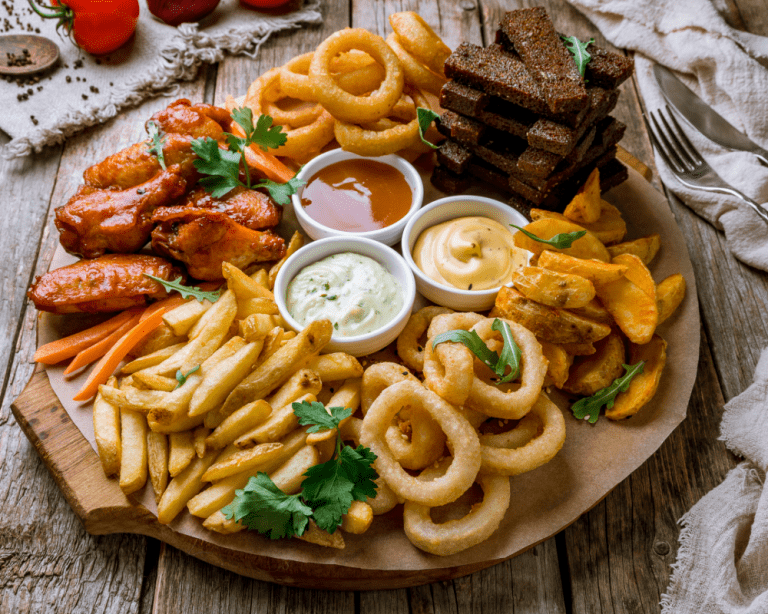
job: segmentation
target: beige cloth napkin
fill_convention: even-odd
[[[568,0],[595,24],[609,41],[618,47],[636,51],[636,69],[639,86],[648,111],[660,108],[665,103],[652,72],[653,61],[662,64],[673,70],[687,85],[731,123],[760,145],[768,149],[768,38],[741,32],[728,26],[718,10],[724,0]],[[736,257],[754,267],[768,271],[768,229],[763,221],[745,205],[733,197],[694,190],[681,185],[657,156],[657,165],[663,181],[683,202],[719,229],[724,230],[729,248]],[[696,132],[690,125],[682,121],[682,126],[691,140],[710,164],[724,179],[759,203],[768,203],[768,169],[749,153],[727,151]]]
[[[56,67],[34,78],[22,81],[17,79],[0,81],[0,128],[13,139],[0,149],[0,155],[6,158],[21,156],[40,151],[44,146],[60,142],[87,126],[103,123],[125,108],[138,105],[145,99],[161,94],[173,97],[178,81],[194,79],[201,63],[219,62],[228,53],[256,56],[261,45],[272,33],[322,22],[319,0],[306,0],[298,10],[282,15],[262,13],[241,7],[238,0],[222,0],[214,12],[200,23],[181,24],[178,28],[166,25],[152,16],[144,0],[140,0],[140,15],[134,39],[119,50],[101,58],[96,58],[80,50],[55,32],[55,20],[44,20],[29,10],[27,0],[10,0],[12,15],[0,29],[3,33],[14,34],[36,31],[55,41],[61,51],[61,59]]]

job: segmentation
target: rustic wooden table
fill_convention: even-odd
[[[656,453],[591,511],[560,534],[512,560],[461,579],[408,589],[372,592],[338,592],[292,589],[253,580],[208,565],[154,540],[136,535],[89,536],[12,417],[10,406],[32,374],[36,312],[24,295],[33,276],[46,271],[58,239],[50,215],[73,194],[85,166],[141,139],[143,120],[169,101],[160,97],[36,156],[0,163],[2,285],[0,355],[3,361],[0,416],[0,612],[109,613],[328,612],[442,613],[447,612],[657,612],[677,554],[678,518],[721,480],[737,461],[717,439],[722,405],[748,387],[761,348],[768,342],[768,324],[763,316],[768,300],[768,277],[735,261],[726,248],[723,236],[670,196],[671,206],[688,242],[698,284],[702,323],[698,378],[685,421]],[[507,9],[544,3],[560,30],[605,43],[595,28],[563,0],[516,1],[484,0],[324,0],[324,25],[274,37],[263,47],[257,59],[231,58],[203,70],[194,82],[182,84],[177,96],[221,104],[227,94],[242,94],[258,74],[314,47],[330,33],[350,25],[386,34],[388,13],[416,9],[454,47],[464,40],[486,45],[492,39],[499,17]],[[641,119],[643,107],[635,82],[626,83],[615,115],[629,126],[622,146],[652,167],[654,158]],[[764,0],[726,0],[732,26],[768,35],[768,1]]]

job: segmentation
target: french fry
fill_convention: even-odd
[[[202,518],[207,518],[233,501],[236,490],[244,488],[247,484],[253,472],[249,471],[244,471],[224,478],[211,485],[197,494],[188,501],[187,506],[192,515]]]
[[[605,246],[591,233],[581,226],[568,221],[551,218],[542,218],[531,223],[523,228],[541,239],[549,240],[556,235],[582,231],[587,231],[585,235],[573,242],[570,248],[556,250],[550,246],[530,238],[518,230],[512,237],[516,246],[529,251],[538,256],[544,251],[552,250],[579,258],[590,259],[595,259],[606,262],[610,262],[610,256]]]
[[[595,286],[601,302],[613,317],[616,323],[631,342],[643,345],[650,341],[658,322],[658,308],[655,297],[650,296],[638,286],[627,278],[623,278],[609,284]]]
[[[225,321],[227,328],[236,316],[236,297],[230,290],[226,290],[220,297],[197,321],[188,332],[188,338],[192,340],[196,339],[200,334],[214,322]]]
[[[307,368],[313,371],[319,376],[322,381],[332,381],[343,380],[362,377],[364,369],[357,358],[343,352],[334,353],[317,356],[310,360],[307,364]]]
[[[548,367],[544,387],[553,385],[560,390],[567,380],[570,367],[573,361],[573,355],[569,354],[561,345],[553,344],[543,340],[539,339],[544,356],[548,362]]]
[[[656,295],[659,314],[658,319],[658,324],[660,324],[671,316],[681,303],[685,295],[686,289],[686,285],[685,278],[680,274],[674,274],[664,279],[656,288]]]
[[[625,349],[621,336],[614,332],[604,339],[596,343],[596,353],[588,357],[577,359],[570,370],[568,379],[563,387],[565,391],[586,396],[590,396],[609,385],[624,372],[622,366],[625,360]]]
[[[261,353],[258,359],[258,363],[262,363],[273,354],[281,347],[284,333],[284,330],[280,327],[275,327],[267,333],[264,339],[264,345]]]
[[[226,416],[245,404],[265,397],[289,377],[296,366],[311,356],[318,353],[330,341],[332,326],[329,320],[322,320],[310,323],[295,338],[291,340],[260,365],[230,393],[222,409],[222,413]]]
[[[280,313],[275,302],[267,298],[258,297],[242,300],[238,300],[238,311],[237,318],[242,320],[250,315],[257,314],[276,315]]]
[[[197,300],[191,300],[184,304],[164,314],[163,319],[166,326],[176,335],[182,337],[186,337],[192,328],[202,316],[214,304],[206,299],[201,302]]]
[[[321,546],[341,549],[345,549],[345,543],[340,531],[336,531],[332,534],[320,529],[313,520],[310,519],[306,530],[303,535],[298,537],[298,539]]]
[[[140,356],[123,366],[120,372],[127,375],[159,364],[171,356],[177,351],[184,347],[185,343],[181,342],[157,350],[151,353]]]
[[[290,376],[282,386],[269,397],[266,399],[272,408],[279,408],[290,404],[306,394],[312,394],[316,395],[321,389],[322,383],[320,379],[314,371],[307,369],[300,369]]]
[[[145,370],[139,371],[133,374],[133,381],[141,385],[143,389],[152,391],[171,392],[178,387],[178,381],[174,378],[159,375],[149,372],[147,367]]]
[[[121,410],[120,414],[121,422],[121,453],[119,485],[123,492],[128,495],[142,488],[146,482],[148,469],[147,460],[147,433],[148,429],[146,417],[141,413],[128,410]]]
[[[498,294],[494,307],[489,316],[507,318],[521,324],[533,332],[536,336],[552,343],[591,343],[607,336],[611,330],[609,326],[574,314],[566,310],[542,305],[525,297],[515,289],[502,286]]]
[[[244,471],[250,471],[254,473],[277,456],[282,448],[282,444],[275,442],[270,443],[264,443],[248,449],[241,449],[225,460],[218,461],[207,470],[203,476],[203,481],[216,481]]]
[[[222,534],[229,534],[238,532],[244,530],[245,526],[235,521],[234,518],[230,519],[226,518],[220,510],[215,512],[205,519],[203,523],[203,527],[209,530]]]
[[[272,411],[271,407],[265,400],[259,400],[248,404],[234,412],[219,425],[215,429],[206,439],[206,445],[213,449],[221,449],[233,442],[242,435],[263,423],[268,418]]]
[[[611,262],[615,263],[627,265],[628,267],[625,277],[634,283],[644,291],[649,296],[656,300],[656,285],[648,268],[638,256],[631,254],[622,254],[615,257]]]
[[[538,267],[523,267],[515,272],[512,278],[512,282],[517,290],[530,299],[549,306],[569,309],[582,307],[588,304],[595,296],[595,290],[593,284],[587,279],[578,275],[558,272]]]
[[[239,322],[239,334],[249,342],[263,340],[275,326],[270,315],[263,314],[251,314]]]
[[[150,429],[154,432],[168,434],[190,430],[195,428],[203,423],[203,416],[191,417],[184,415],[176,420],[168,423],[162,423],[153,419],[151,411],[147,418]]]
[[[203,485],[202,476],[216,458],[217,452],[211,451],[202,458],[195,457],[183,471],[171,480],[158,503],[158,521],[163,524],[169,524],[186,505],[189,500],[200,491]]]
[[[305,238],[299,231],[295,231],[290,240],[286,250],[285,256],[270,269],[268,277],[269,279],[269,287],[273,288],[278,273],[286,260],[294,253],[303,246],[305,242]]]
[[[568,274],[578,275],[589,280],[594,284],[605,284],[620,279],[628,271],[626,265],[614,264],[593,260],[587,260],[547,249],[539,257],[537,265],[550,270]]]
[[[156,405],[165,403],[168,396],[167,392],[152,390],[139,390],[134,388],[120,389],[113,388],[107,385],[99,385],[99,393],[103,400],[110,404],[117,406],[118,408],[147,414]]]
[[[211,431],[206,426],[198,426],[193,432],[193,444],[195,452],[198,458],[201,458],[205,455],[207,446],[206,440]]]
[[[341,529],[346,532],[354,534],[361,534],[367,531],[371,526],[373,519],[373,510],[369,504],[361,501],[355,500],[351,504],[348,512],[342,516],[342,520]]]
[[[228,287],[235,295],[239,302],[254,298],[264,298],[273,300],[274,296],[271,291],[254,279],[235,266],[228,262],[222,263],[222,273],[227,282]]]
[[[260,444],[277,441],[291,431],[297,428],[298,424],[298,419],[293,412],[292,403],[287,405],[274,409],[267,421],[246,433],[235,440],[235,445],[240,448],[251,448],[255,444]],[[317,398],[312,394],[305,394],[294,401],[299,402],[314,402]]]
[[[195,456],[195,452],[192,431],[184,431],[177,433],[173,433],[169,435],[169,449],[168,470],[172,478],[181,473],[189,464]]]
[[[574,197],[564,210],[564,215],[567,219],[580,224],[585,222],[590,223],[597,222],[600,217],[601,211],[601,196],[599,171],[596,167],[590,173],[585,183],[579,189]]]
[[[361,400],[361,378],[355,378],[346,381],[337,389],[326,405],[326,411],[328,407],[341,407],[351,409],[353,415],[359,407]],[[307,436],[307,443],[312,445],[326,440],[331,439],[335,441],[337,429],[329,429],[316,433],[312,433]],[[351,416],[339,422],[341,428],[351,417]]]
[[[654,258],[660,249],[661,243],[660,234],[653,234],[635,240],[617,244],[607,248],[612,259],[621,254],[629,253],[638,256],[647,266]]]
[[[281,490],[287,494],[293,494],[299,491],[302,483],[305,478],[305,473],[312,467],[316,465],[321,461],[317,449],[313,446],[309,445],[305,445],[292,456],[281,466],[269,475],[272,480]]]
[[[271,290],[272,288],[269,283],[269,276],[267,270],[264,268],[260,268],[251,275],[251,278],[265,288]]]
[[[127,356],[131,358],[137,357],[146,354],[150,354],[156,351],[185,341],[185,337],[175,335],[171,329],[166,325],[162,323],[140,343],[129,352]]]
[[[651,400],[657,391],[662,372],[666,362],[666,352],[667,342],[657,335],[653,335],[652,339],[644,345],[630,344],[630,364],[635,364],[641,360],[645,361],[644,371],[633,378],[627,390],[616,395],[613,407],[605,411],[606,417],[612,420],[620,420],[634,415],[646,404]]]
[[[105,475],[109,477],[120,474],[121,448],[120,411],[118,406],[105,400],[100,391],[95,398],[93,406],[93,415],[94,433],[99,455]],[[115,376],[109,378],[105,387],[113,389],[116,384]]]
[[[168,444],[168,437],[164,434],[154,432],[150,430],[147,434],[148,464],[149,477],[155,494],[156,502],[159,501],[167,486],[169,477],[168,466],[169,455]]]

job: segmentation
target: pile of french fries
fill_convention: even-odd
[[[335,431],[307,435],[307,427],[300,427],[290,404],[295,402],[320,400],[328,405],[357,409],[360,402],[360,387],[363,368],[357,359],[345,353],[318,355],[331,338],[331,322],[314,322],[297,335],[284,326],[270,289],[283,260],[269,270],[259,269],[250,276],[227,262],[222,266],[228,288],[216,302],[191,300],[163,315],[163,323],[139,349],[135,358],[98,390],[93,409],[95,437],[105,475],[118,477],[121,489],[128,495],[142,488],[149,479],[157,500],[159,522],[169,524],[186,506],[208,529],[229,534],[245,528],[220,512],[256,472],[265,472],[287,495],[297,492],[309,467],[328,460],[335,450]],[[341,526],[346,532],[362,533],[370,526],[373,516],[370,505],[356,500]],[[339,531],[329,535],[312,524],[301,539],[330,547],[343,548],[345,543]],[[298,232],[289,243],[286,259],[304,243]]]
[[[549,363],[546,385],[584,396],[591,396],[625,373],[622,365],[645,361],[644,371],[632,380],[629,390],[619,394],[613,407],[605,411],[608,418],[618,420],[633,415],[654,396],[666,361],[666,342],[655,332],[658,326],[673,314],[684,298],[686,285],[682,274],[673,274],[656,285],[648,267],[661,247],[660,236],[656,234],[625,242],[626,225],[618,209],[600,198],[599,171],[595,170],[562,214],[536,209],[531,210],[532,223],[524,229],[543,239],[551,239],[559,234],[588,231],[567,249],[556,249],[536,241],[519,232],[515,235],[515,244],[534,253],[529,266],[517,273],[510,287],[502,287],[490,316],[510,318],[531,330],[539,339]]]

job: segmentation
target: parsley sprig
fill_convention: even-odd
[[[165,280],[161,278],[148,274],[143,275],[154,280],[161,284],[168,292],[175,291],[179,292],[182,298],[187,298],[192,297],[196,299],[200,302],[207,300],[211,302],[216,302],[220,297],[222,293],[222,289],[211,291],[205,291],[198,287],[194,286],[186,286],[181,283],[181,276],[172,281]]]
[[[421,141],[428,145],[433,149],[438,149],[438,146],[432,143],[425,138],[425,134],[432,122],[440,117],[440,115],[430,109],[419,107],[417,109],[417,120]]]
[[[276,203],[284,206],[290,202],[290,198],[304,182],[295,177],[283,184],[267,179],[263,179],[256,183],[252,183],[249,170],[245,162],[245,149],[254,143],[265,151],[276,148],[285,143],[288,136],[282,131],[281,126],[273,126],[272,117],[265,115],[260,115],[254,126],[252,110],[248,108],[235,108],[231,114],[232,119],[242,128],[245,136],[241,137],[229,133],[225,133],[229,149],[222,149],[216,140],[209,137],[199,138],[192,141],[192,149],[198,157],[193,163],[203,176],[200,180],[201,185],[216,198],[220,198],[240,185],[249,189],[265,188]],[[241,170],[246,182],[240,180]]]
[[[572,54],[578,70],[582,78],[584,77],[587,63],[591,60],[591,55],[587,50],[587,46],[594,43],[594,37],[585,42],[580,41],[576,36],[561,36],[564,42],[566,47]]]
[[[582,398],[571,406],[571,410],[577,419],[586,420],[593,424],[598,420],[601,408],[604,406],[608,409],[612,408],[614,404],[616,396],[621,392],[626,391],[635,375],[643,372],[645,361],[640,361],[634,365],[622,365],[625,370],[625,374],[615,380],[607,387],[600,390],[593,395],[589,397]]]
[[[165,135],[161,133],[160,129],[154,121],[150,121],[147,125],[147,131],[151,141],[147,146],[149,152],[156,156],[160,165],[163,170],[167,170],[163,149],[165,145]]]
[[[509,325],[497,317],[492,324],[492,330],[499,331],[504,341],[504,345],[500,355],[488,348],[476,331],[456,330],[448,331],[435,336],[433,343],[433,348],[442,342],[459,342],[468,348],[499,377],[498,384],[514,381],[520,375],[520,368],[521,350],[513,339]],[[509,373],[505,374],[509,367]]]
[[[371,450],[362,446],[355,448],[344,444],[337,431],[335,452],[332,458],[324,463],[313,466],[307,471],[299,493],[292,495],[284,494],[264,472],[250,478],[248,485],[244,489],[236,491],[234,502],[221,510],[226,518],[234,520],[273,539],[303,535],[310,518],[323,530],[332,533],[340,526],[343,514],[347,513],[354,500],[364,501],[369,497],[375,497],[377,487],[374,481],[378,476],[372,465],[377,457]],[[322,403],[305,401],[291,405],[300,425],[309,426],[308,433],[337,429],[342,420],[350,416],[353,411],[339,407],[331,407],[326,410]]]
[[[586,235],[586,230],[570,232],[571,233],[562,233],[555,235],[550,239],[543,239],[521,227],[511,224],[509,225],[520,231],[528,237],[535,241],[551,246],[557,249],[565,249],[570,248],[575,241]]]

